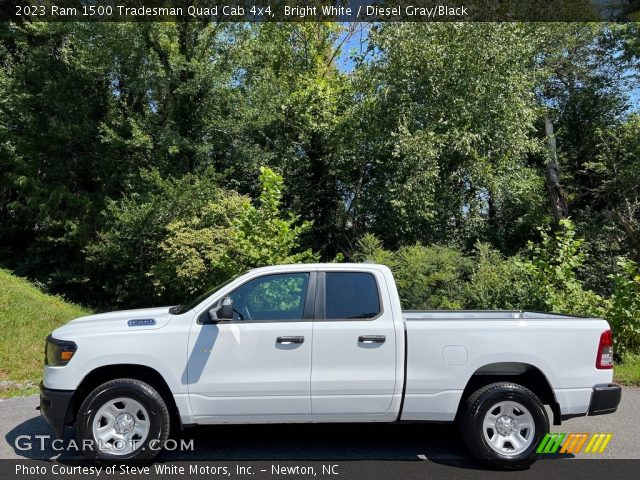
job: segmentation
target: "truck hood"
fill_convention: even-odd
[[[163,307],[149,308],[109,312],[86,316],[75,319],[53,331],[53,337],[64,340],[67,339],[73,340],[76,336],[97,335],[108,332],[159,329],[166,325],[172,316],[169,312],[169,307]]]

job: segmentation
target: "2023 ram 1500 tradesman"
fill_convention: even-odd
[[[41,389],[41,412],[60,436],[73,423],[89,457],[113,460],[149,459],[159,450],[150,446],[166,440],[171,426],[235,423],[334,422],[393,422],[398,421],[459,422],[466,445],[476,457],[507,467],[533,461],[536,447],[550,427],[545,405],[549,406],[555,425],[570,417],[615,412],[622,394],[619,386],[612,384],[613,350],[611,331],[605,320],[552,314],[522,312],[402,311],[393,275],[387,267],[373,264],[305,264],[259,268],[250,271],[181,306],[104,313],[76,319],[54,331],[47,341],[44,379]]]

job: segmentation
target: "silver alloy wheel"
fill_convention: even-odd
[[[534,419],[529,410],[519,403],[514,401],[503,401],[496,404],[489,409],[485,415],[483,423],[483,431],[484,437],[490,447],[499,454],[507,456],[515,456],[520,454],[529,448],[534,441],[535,435],[535,424]]]
[[[125,397],[120,397],[108,401],[99,408],[93,420],[92,432],[98,449],[113,455],[127,455],[136,450],[146,439],[150,430],[150,419],[146,409],[141,403],[133,399]]]

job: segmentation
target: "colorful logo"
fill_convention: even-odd
[[[603,453],[607,447],[612,437],[612,433],[547,433],[537,448],[537,454],[554,454],[558,453],[562,454],[567,453],[575,454],[583,452],[586,453]]]

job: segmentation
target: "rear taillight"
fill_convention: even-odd
[[[601,334],[600,340],[597,353],[596,362],[596,369],[609,369],[613,368],[613,338],[611,330],[607,330]]]

